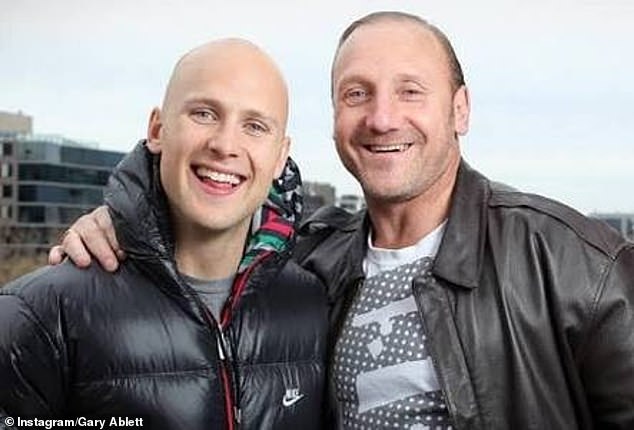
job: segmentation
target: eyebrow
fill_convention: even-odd
[[[411,74],[407,73],[399,73],[401,74],[397,74],[396,78],[400,81],[415,82],[421,85],[425,86],[425,80],[424,76]]]
[[[336,82],[336,88],[338,89],[347,85],[351,83],[358,83],[366,85],[370,83],[368,79],[364,77],[360,74],[352,74],[347,76],[346,76],[342,79],[340,81]]]
[[[337,83],[337,90],[351,83],[358,83],[362,85],[373,85],[370,79],[358,73],[355,73],[345,77]],[[425,88],[427,88],[428,84],[424,77],[424,76],[408,73],[400,73],[395,75],[393,80],[399,82],[414,82],[420,85]]]

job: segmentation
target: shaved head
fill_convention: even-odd
[[[177,62],[167,86],[162,107],[152,110],[148,127],[147,149],[153,154],[160,155],[159,166],[160,179],[173,217],[176,242],[176,257],[180,269],[187,268],[206,271],[208,264],[187,266],[198,258],[191,250],[206,246],[209,240],[221,239],[237,247],[237,257],[241,254],[252,216],[265,201],[273,182],[284,172],[291,140],[286,134],[288,115],[288,89],[280,71],[272,59],[258,47],[249,41],[238,39],[221,39],[204,44],[188,52]],[[229,271],[214,272],[213,276],[226,277],[235,272],[233,265]]]
[[[281,133],[285,132],[288,115],[288,88],[281,72],[273,60],[261,49],[250,41],[237,38],[228,38],[211,41],[193,49],[181,57],[175,66],[165,92],[162,109],[166,111],[170,110],[176,101],[184,96],[191,85],[192,80],[200,79],[202,74],[227,70],[229,79],[246,84],[253,84],[254,90],[265,91],[277,98],[279,105],[283,107],[282,122],[279,126]],[[264,81],[267,88],[254,88],[261,87]]]

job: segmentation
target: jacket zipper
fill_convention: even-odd
[[[227,418],[227,430],[235,430],[235,424],[240,425],[240,413],[231,394],[233,392],[229,374],[230,373],[228,360],[226,339],[224,335],[224,331],[222,326],[218,323],[217,327],[218,331],[217,342],[218,352],[221,363],[221,378],[223,387],[224,395],[225,410]]]
[[[206,306],[201,301],[200,305],[203,310],[203,314],[209,327],[211,328],[215,327],[217,331],[216,341],[217,345],[217,350],[220,362],[220,373],[226,418],[227,430],[236,430],[235,423],[239,424],[237,419],[238,415],[235,410],[231,394],[231,386],[229,376],[227,346],[226,340],[222,326],[216,320]]]
[[[233,363],[230,346],[225,336],[225,330],[231,320],[232,313],[233,309],[237,306],[238,300],[244,290],[252,272],[265,258],[273,253],[270,250],[257,257],[247,270],[242,277],[243,281],[235,290],[226,306],[222,310],[220,320],[216,325],[218,331],[217,342],[218,352],[221,363],[221,376],[224,394],[225,406],[225,410],[227,418],[227,430],[236,430],[240,427],[241,421],[241,410],[238,399],[238,385],[239,381],[236,380],[236,371],[232,369]],[[207,312],[211,322],[216,320]]]

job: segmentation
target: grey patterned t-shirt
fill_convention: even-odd
[[[417,430],[448,430],[452,428],[449,416],[430,356],[425,347],[426,335],[412,292],[412,281],[415,276],[429,276],[432,258],[427,256],[379,273],[366,279],[353,303],[345,321],[335,349],[333,377],[342,414],[342,423],[344,429],[362,429],[395,428]]]

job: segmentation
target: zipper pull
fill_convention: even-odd
[[[217,336],[217,344],[219,356],[222,361],[225,361],[226,359],[223,342],[224,339],[220,339],[222,338],[222,332],[220,331],[221,336]]]
[[[235,420],[239,425],[241,422],[241,408],[234,406],[234,414]]]

